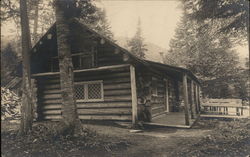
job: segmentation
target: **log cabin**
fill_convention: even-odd
[[[146,60],[140,59],[104,36],[96,32],[86,25],[77,19],[73,19],[70,23],[70,33],[72,60],[74,68],[74,85],[78,116],[82,120],[101,120],[124,121],[130,122],[135,125],[139,122],[172,125],[181,125],[190,126],[192,121],[198,117],[200,110],[200,83],[194,74],[190,71],[186,69]],[[31,50],[31,71],[33,91],[35,97],[34,101],[37,121],[50,120],[61,120],[61,100],[60,89],[59,66],[57,47],[56,23],[43,35],[43,36]]]

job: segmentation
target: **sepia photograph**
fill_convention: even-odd
[[[1,0],[1,41],[0,45],[1,51],[1,157],[8,157],[250,157],[250,70],[249,55],[250,51],[249,8],[249,0]]]

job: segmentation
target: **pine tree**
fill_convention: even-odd
[[[30,69],[30,56],[29,52],[31,49],[31,42],[29,26],[29,22],[28,17],[26,0],[20,0],[20,7],[21,27],[22,47],[22,68],[23,72],[22,74],[23,76],[22,81],[23,85],[22,92],[22,99],[21,116],[21,120],[19,133],[22,134],[27,134],[32,128],[33,119],[32,96],[31,82]]]
[[[215,97],[228,97],[232,96],[232,92],[229,88],[232,84],[231,80],[234,76],[239,68],[238,63],[238,57],[236,53],[232,48],[232,45],[229,39],[224,35],[216,35],[214,29],[210,25],[206,25],[190,20],[184,15],[181,20],[177,27],[175,36],[170,42],[170,49],[167,54],[165,63],[183,67],[190,69],[197,76],[203,81],[204,92],[210,96]],[[200,27],[201,24],[204,27]]]
[[[10,81],[16,76],[16,69],[19,61],[15,51],[14,50],[10,43],[2,50],[1,55],[1,85],[5,85]]]
[[[128,47],[129,47],[131,52],[138,57],[142,59],[146,58],[145,57],[145,53],[147,50],[145,47],[147,46],[144,44],[144,40],[142,36],[141,23],[139,18],[138,22],[136,34],[134,36],[128,43]]]

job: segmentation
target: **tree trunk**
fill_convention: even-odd
[[[33,119],[32,112],[33,114],[32,105],[32,99],[30,71],[30,57],[29,52],[31,48],[31,43],[29,26],[29,22],[27,12],[27,7],[26,0],[20,0],[20,7],[21,23],[21,27],[22,47],[22,55],[23,65],[22,69],[23,71],[22,86],[23,84],[22,91],[22,98],[21,117],[20,134],[26,134],[31,130],[32,126]]]
[[[37,41],[38,37],[37,33],[38,23],[38,19],[39,15],[38,17],[39,5],[39,0],[37,0],[35,4],[35,14],[34,17],[35,15],[34,20],[33,37],[33,43],[34,45]]]
[[[70,34],[69,23],[69,16],[68,19],[65,15],[65,9],[67,5],[65,0],[56,0],[55,6],[56,12],[56,26],[57,36],[58,56],[59,60],[60,76],[60,81],[62,100],[62,123],[64,124],[63,128],[64,129],[60,131],[73,131],[76,125],[77,120],[78,118],[76,110],[76,103],[74,89],[74,80],[73,67],[71,55],[71,51],[69,38]]]

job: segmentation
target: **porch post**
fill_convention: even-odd
[[[165,87],[166,85],[165,94],[165,102],[166,108],[166,112],[169,112],[169,102],[168,89],[168,80],[165,80]]]
[[[196,110],[196,108],[195,110],[196,106],[194,102],[195,102],[194,99],[194,88],[193,90],[194,86],[194,83],[192,79],[191,80],[190,90],[191,88],[190,92],[191,94],[191,101],[190,99],[191,107],[191,117],[193,120],[196,116],[195,112]]]
[[[195,100],[196,109],[196,113],[197,115],[199,110],[198,101],[198,88],[196,82],[194,88],[195,86],[195,96],[194,94]]]
[[[132,101],[132,121],[133,127],[136,127],[137,121],[137,117],[138,119],[137,114],[137,94],[136,83],[135,70],[134,66],[130,65],[130,73],[131,85]]]
[[[201,110],[200,103],[200,86],[198,84],[198,94],[197,92],[198,98],[198,106],[199,114]]]
[[[185,124],[188,125],[189,125],[189,110],[188,99],[188,95],[187,80],[187,75],[185,74],[183,74],[183,93],[184,103],[185,117]]]

